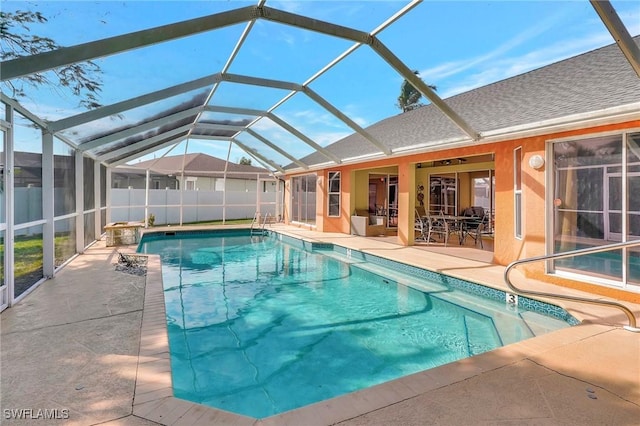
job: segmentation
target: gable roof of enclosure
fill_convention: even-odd
[[[195,50],[219,40],[208,38],[209,34],[221,34],[228,46],[228,55],[203,68],[209,72],[197,76],[195,69],[201,70],[195,62],[173,63],[169,67],[181,76],[192,75],[191,79],[172,81],[164,72],[156,85],[151,77],[135,96],[113,96],[107,105],[94,110],[59,116],[41,117],[29,116],[61,139],[106,165],[116,166],[162,148],[187,140],[223,141],[238,146],[261,165],[278,172],[285,172],[285,167],[303,170],[322,164],[339,164],[359,153],[383,156],[394,155],[415,142],[393,134],[399,125],[409,121],[418,127],[436,123],[444,129],[428,142],[441,147],[454,141],[467,144],[480,141],[487,129],[477,110],[485,101],[487,111],[495,105],[486,98],[473,99],[480,94],[495,95],[490,86],[450,98],[445,102],[380,40],[379,34],[417,6],[421,0],[409,2],[369,31],[269,7],[261,0],[255,5],[237,8],[215,2],[215,6],[229,9],[217,13],[84,42],[49,52],[2,62],[0,78],[4,81],[54,69],[64,65],[90,60],[108,61],[113,57],[136,55],[135,63],[152,69],[154,46],[171,43],[178,58],[186,48]],[[430,102],[429,106],[364,128],[342,108],[333,105],[328,99],[328,93],[312,89],[312,84],[363,49],[373,58],[386,64],[399,78],[409,80]],[[328,59],[309,76],[293,79],[265,77],[252,73],[233,73],[233,64],[244,52],[247,41],[256,31],[256,22],[268,22],[270,31],[283,25],[337,41],[333,48],[338,55]],[[302,129],[286,121],[278,113],[282,106],[301,98],[313,104],[351,135],[329,148]],[[597,13],[614,36],[632,68],[640,73],[637,45],[631,40],[625,27],[612,9],[601,8],[609,2],[593,2]],[[233,86],[234,99],[247,100],[242,94],[246,88],[269,91],[273,100],[270,104],[257,106],[249,102],[232,102],[220,94],[229,85]],[[283,138],[269,137],[259,128],[263,123],[279,129]],[[296,155],[291,146],[305,146],[306,155]],[[16,102],[2,94],[2,100],[24,111]],[[288,69],[297,67],[294,61],[275,68]],[[395,130],[388,134],[378,131],[386,126]],[[553,74],[546,83],[554,85]],[[501,115],[502,109],[498,108],[492,113]],[[367,16],[359,16],[360,21],[366,21]],[[605,75],[609,82],[616,77]],[[235,35],[234,44],[227,41]]]
[[[147,160],[129,166],[134,169],[149,169],[150,171],[162,174],[171,174],[178,170],[182,170],[185,176],[194,177],[222,177],[246,179],[250,180],[265,179],[269,178],[269,174],[267,170],[250,165],[233,163],[201,153],[191,153],[182,155],[167,156],[154,160]]]

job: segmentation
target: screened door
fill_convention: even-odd
[[[605,225],[606,233],[605,238],[610,241],[622,241],[622,177],[620,173],[607,174],[606,183],[606,188],[607,200],[605,214]],[[640,238],[640,204],[638,194],[640,194],[640,173],[629,173],[627,183],[628,186],[627,191],[631,195],[628,200],[629,205],[628,210],[628,240]]]
[[[583,139],[553,143],[553,238],[551,247],[555,254],[572,250],[606,245],[616,242],[640,239],[640,133],[630,134],[612,134]],[[634,247],[559,259],[549,264],[549,270],[583,275],[589,279],[607,285],[640,291],[640,248]],[[623,228],[623,218],[627,220]]]

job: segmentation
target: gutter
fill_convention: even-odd
[[[493,130],[480,133],[480,139],[475,141],[465,136],[404,147],[394,149],[390,155],[378,152],[342,159],[342,165],[355,164],[362,162],[440,151],[446,149],[453,149],[523,138],[581,129],[603,125],[620,123],[633,120],[640,120],[640,101],[629,104],[590,112],[571,115]],[[309,169],[295,168],[286,170],[286,175],[322,170],[332,166],[341,166],[337,164],[324,162],[316,165],[309,165]]]

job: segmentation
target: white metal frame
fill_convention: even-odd
[[[13,253],[13,241],[9,236],[13,234],[12,229],[8,229],[7,223],[13,223],[12,216],[9,211],[8,205],[13,205],[12,199],[13,195],[13,187],[12,182],[6,182],[10,178],[12,181],[13,160],[9,158],[8,152],[12,145],[10,132],[12,126],[9,117],[11,113],[9,105],[7,107],[7,117],[3,117],[0,121],[0,131],[2,134],[1,146],[2,150],[5,154],[5,161],[4,190],[0,197],[4,197],[2,205],[4,211],[5,222],[0,223],[0,232],[4,233],[4,255],[2,260],[4,273],[2,282],[0,282],[0,312],[9,306],[11,298],[9,284],[13,282],[13,256],[9,256],[9,252]]]
[[[243,22],[248,23],[221,72],[196,80],[111,105],[51,123],[46,128],[53,133],[197,88],[213,85],[205,104],[152,122],[141,124],[114,134],[94,139],[77,146],[80,150],[87,151],[155,127],[159,124],[163,124],[193,115],[195,119],[185,133],[168,142],[160,142],[166,140],[166,134],[152,142],[147,140],[104,153],[100,160],[114,166],[138,157],[142,154],[136,151],[143,147],[153,150],[185,139],[200,137],[194,133],[203,110],[212,98],[220,82],[241,83],[290,90],[289,94],[244,128],[227,128],[240,133],[247,130],[264,117],[268,117],[335,164],[340,164],[342,160],[293,127],[285,123],[273,114],[274,110],[297,93],[303,93],[378,148],[383,155],[392,155],[390,149],[311,89],[309,84],[363,45],[367,45],[403,77],[409,81],[436,106],[471,140],[480,140],[480,135],[402,62],[376,37],[379,33],[419,4],[421,0],[412,1],[370,33],[302,16],[265,6],[265,0],[260,0],[256,5],[113,37],[30,56],[13,59],[2,63],[3,71],[0,79],[7,80],[69,64],[98,58]],[[262,19],[356,42],[352,46],[302,84],[231,74],[227,72],[257,19]],[[273,167],[275,163],[238,141],[237,134],[232,140],[248,154]],[[274,143],[270,141],[266,145],[273,149]],[[277,171],[285,172],[278,166]]]
[[[341,195],[342,191],[342,171],[327,171],[327,181],[326,185],[327,191],[327,198],[326,196],[327,204],[327,216],[332,217],[340,217],[341,215],[342,199]],[[330,215],[331,195],[338,195],[338,215]],[[331,190],[331,175],[338,175],[338,180],[339,188],[337,192]]]

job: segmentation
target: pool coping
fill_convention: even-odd
[[[180,399],[173,395],[170,360],[160,256],[156,255],[146,255],[148,259],[137,373],[133,404],[133,415],[166,425],[228,424],[241,425],[327,425],[354,418],[425,393],[525,359],[559,346],[579,341],[593,334],[593,330],[585,328],[579,333],[580,325],[570,327],[501,347],[485,353],[406,376],[364,389],[261,419],[241,415]]]

